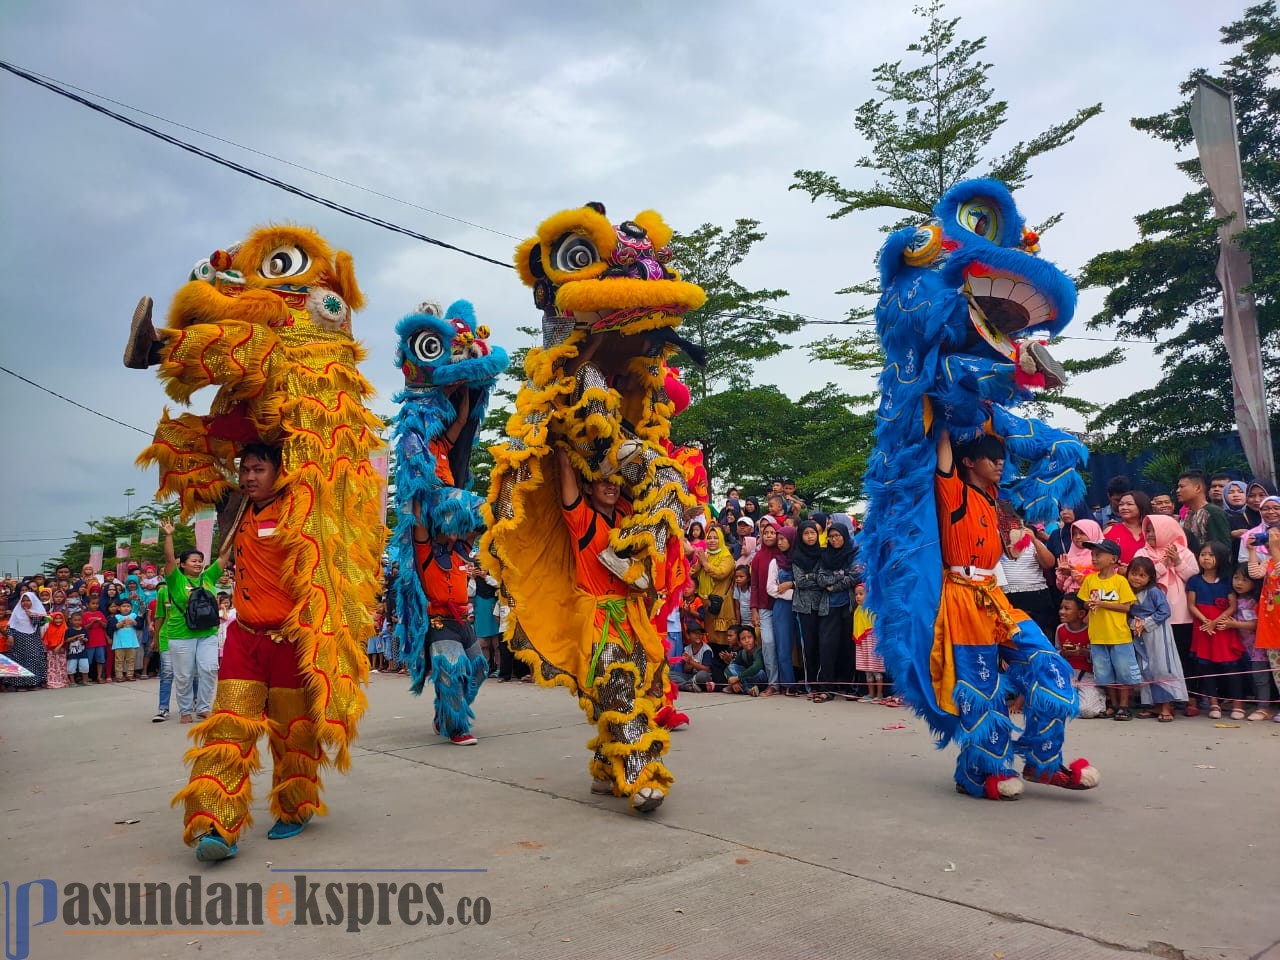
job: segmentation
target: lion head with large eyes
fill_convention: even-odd
[[[351,334],[351,314],[365,304],[357,283],[350,253],[332,250],[322,236],[308,228],[286,225],[271,225],[255,229],[244,241],[216,251],[196,264],[187,283],[175,296],[166,325],[177,329],[192,323],[238,320],[281,328],[314,326],[329,333]]]
[[[655,211],[645,211],[615,226],[607,219],[603,204],[591,203],[583,207],[557,213],[538,226],[537,235],[518,245],[515,262],[522,280],[534,290],[534,302],[545,314],[571,317],[577,325],[593,333],[631,334],[677,326],[684,313],[702,306],[706,298],[700,286],[683,281],[670,264],[673,258],[669,245],[673,231]]]

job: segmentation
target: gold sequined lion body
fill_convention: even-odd
[[[380,480],[368,459],[381,445],[379,420],[364,405],[374,390],[356,368],[365,351],[351,336],[350,312],[364,305],[348,253],[334,251],[314,230],[291,226],[267,226],[254,230],[243,243],[201,262],[174,298],[166,326],[151,349],[168,396],[185,405],[201,387],[217,386],[208,416],[163,414],[153,442],[138,458],[139,466],[159,465],[159,498],[177,497],[185,517],[199,508],[216,505],[232,490],[237,450],[246,443],[263,442],[282,448],[280,530],[290,560],[281,574],[296,603],[280,633],[296,649],[310,713],[320,742],[336,749],[332,762],[340,771],[349,768],[349,747],[367,702],[361,687],[369,678],[364,646],[373,630],[372,613],[383,533]]]
[[[506,441],[491,448],[495,460],[480,556],[512,604],[505,640],[540,684],[568,686],[598,730],[590,770],[598,783],[631,798],[647,786],[666,791],[672,778],[658,760],[669,744],[667,732],[651,720],[663,703],[666,663],[662,641],[651,621],[659,599],[678,590],[688,578],[680,536],[685,515],[697,507],[679,466],[666,454],[673,406],[663,389],[667,360],[676,350],[673,332],[683,314],[706,301],[702,288],[684,281],[669,267],[671,230],[658,214],[649,210],[615,226],[598,203],[550,216],[516,251],[516,267],[542,312],[543,346],[530,350]],[[585,481],[617,477],[625,502],[599,561],[630,587],[626,597],[609,600],[588,594],[575,579],[578,549],[562,515],[557,448]],[[605,603],[624,604],[608,612],[612,625],[601,626]]]

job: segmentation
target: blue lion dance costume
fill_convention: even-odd
[[[485,499],[470,491],[470,461],[493,387],[509,362],[504,350],[487,345],[488,327],[477,326],[472,304],[460,299],[444,310],[428,302],[398,322],[396,360],[405,377],[405,388],[393,398],[400,406],[393,432],[395,463],[392,476],[398,516],[389,555],[399,572],[392,585],[398,621],[394,627],[411,679],[411,692],[421,694],[429,673],[435,689],[435,729],[445,737],[470,737],[471,707],[489,667],[467,618],[466,566],[470,542],[484,527],[480,509]]]
[[[1026,228],[1006,186],[994,180],[969,180],[956,185],[941,198],[932,221],[892,233],[879,254],[882,294],[876,310],[878,336],[886,357],[874,450],[867,470],[868,520],[860,545],[881,650],[898,692],[929,725],[941,748],[954,740],[960,748],[955,777],[958,790],[977,797],[1013,799],[1022,791],[1012,761],[1021,755],[1026,779],[1079,790],[1095,786],[1099,775],[1083,758],[1066,767],[1061,757],[1066,721],[1078,710],[1069,667],[1035,623],[1010,607],[995,581],[994,570],[946,565],[939,524],[957,522],[962,510],[939,516],[938,430],[945,429],[956,444],[995,434],[1007,450],[1000,487],[1028,523],[1056,520],[1059,502],[1077,503],[1085,492],[1077,469],[1087,461],[1087,450],[1074,438],[1039,421],[1018,417],[1007,408],[1032,397],[1029,388],[1058,386],[1066,376],[1039,341],[1022,338],[1031,331],[1060,334],[1073,315],[1077,293],[1067,275],[1038,257],[1038,237]],[[1005,702],[1014,693],[1024,696],[1025,724],[1018,739]],[[969,606],[970,619],[943,615],[947,590],[955,590]],[[966,484],[950,487],[965,496],[980,489]],[[991,516],[995,505],[984,491]]]

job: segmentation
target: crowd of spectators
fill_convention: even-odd
[[[1076,672],[1083,716],[1172,720],[1176,714],[1265,721],[1280,698],[1280,599],[1262,589],[1269,565],[1280,561],[1280,499],[1271,483],[1191,470],[1179,476],[1175,490],[1147,495],[1122,476],[1109,481],[1105,505],[1062,507],[1057,524],[1026,524],[1005,500],[998,505],[1004,553],[996,575],[1011,602],[1051,637]],[[848,513],[811,510],[788,479],[780,479],[759,498],[732,488],[720,509],[689,525],[683,542],[692,578],[666,623],[672,681],[683,691],[803,698],[822,704],[837,698],[900,706],[878,648],[874,616],[867,610],[858,553],[859,519]],[[206,715],[217,672],[207,655],[209,637],[184,634],[165,580],[178,575],[183,595],[200,584],[219,591],[222,636],[230,619],[230,572],[186,553],[164,579],[150,563],[97,573],[87,564],[75,578],[68,567],[4,585],[0,617],[9,655],[32,675],[3,679],[6,691],[162,678],[158,721],[168,718],[169,680],[177,670],[178,702],[184,723]],[[472,610],[476,631],[498,681],[530,679],[500,639],[506,614],[492,578],[472,564]],[[379,605],[368,651],[374,672],[405,673],[395,636],[396,610]]]

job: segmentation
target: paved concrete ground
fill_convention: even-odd
[[[1047,960],[1133,957],[1280,958],[1280,827],[1280,723],[1220,729],[1205,718],[1177,723],[1077,721],[1068,744],[1100,766],[1104,784],[1089,795],[1030,786],[1021,802],[998,804],[955,796],[950,778],[953,754],[934,751],[924,725],[901,710],[838,701],[823,705],[703,694],[682,698],[694,725],[675,734],[670,764],[678,781],[669,803],[647,820],[627,811],[624,801],[590,796],[584,745],[590,733],[567,692],[487,683],[477,704],[479,747],[455,748],[431,734],[427,702],[410,697],[403,678],[375,675],[352,775],[328,777],[332,814],[292,841],[267,842],[265,804],[234,861],[202,869],[179,841],[179,815],[167,803],[183,780],[184,726],[150,724],[157,682],[0,696],[0,877],[13,883],[49,877],[62,889],[70,882],[216,880],[291,884],[297,871],[313,882],[441,882],[448,914],[459,897],[488,898],[492,913],[487,925],[369,926],[359,933],[325,927],[265,926],[232,937],[206,930],[150,937],[70,935],[60,921],[33,930],[30,957],[309,958],[813,957]],[[484,870],[476,873],[318,873],[335,870]]]

